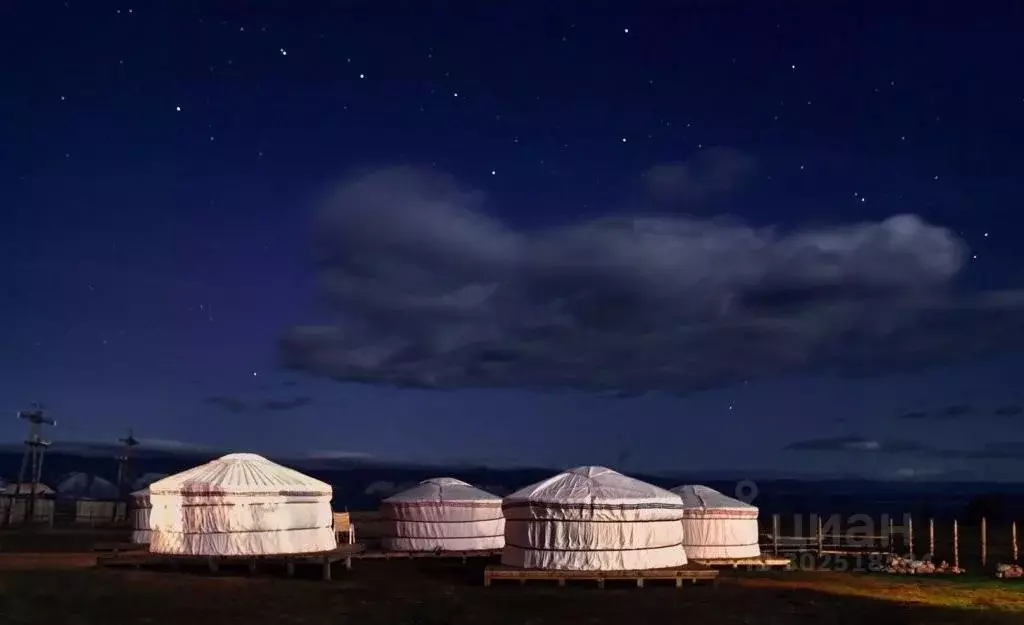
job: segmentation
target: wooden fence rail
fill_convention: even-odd
[[[861,555],[874,554],[915,554],[915,534],[913,517],[908,514],[903,515],[904,526],[895,527],[892,518],[883,517],[885,532],[881,535],[856,532],[849,528],[845,532],[835,529],[827,532],[821,516],[815,514],[809,515],[813,529],[810,535],[786,535],[782,533],[780,515],[772,514],[770,531],[759,533],[762,550],[776,556],[787,553],[809,552],[821,556],[827,554]],[[1000,534],[999,545],[994,553],[990,535],[991,529],[987,519],[982,517],[978,529],[978,551],[968,550],[972,559],[984,568],[990,565],[990,554],[1003,560],[994,559],[993,564],[1004,563],[1008,557],[1012,563],[1020,563],[1020,555],[1016,520],[1010,523],[1008,534]],[[951,528],[952,544],[942,544],[941,539],[939,547],[947,554],[952,556],[953,565],[959,568],[961,556],[961,527],[958,520],[953,520]],[[928,557],[935,559],[937,544],[936,520],[928,518]],[[797,531],[803,525],[801,516],[795,516]],[[829,521],[830,526],[837,517],[833,516]]]

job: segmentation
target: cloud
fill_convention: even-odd
[[[304,396],[300,396],[291,399],[281,400],[267,400],[261,403],[260,407],[265,410],[274,411],[285,411],[292,410],[306,406],[312,403],[312,398]]]
[[[199,452],[215,451],[213,447],[206,445],[176,440],[170,439],[157,439],[148,438],[144,439],[139,439],[139,447],[146,449],[155,450],[178,452],[178,451]]]
[[[746,182],[756,169],[756,162],[752,157],[738,150],[721,147],[715,147],[699,151],[696,156],[687,161],[679,161],[662,164],[653,167],[643,175],[652,195],[657,199],[687,202],[699,202],[718,194],[734,190]]]
[[[169,439],[140,439],[138,446],[133,449],[133,455],[140,457],[145,457],[151,454],[166,455],[186,454],[213,455],[219,452],[214,448],[206,445]],[[90,440],[65,440],[53,442],[49,450],[54,453],[72,454],[91,457],[111,457],[123,451],[123,446],[113,442]],[[13,444],[0,444],[0,451],[19,451],[24,445],[11,443]]]
[[[901,440],[880,440],[852,436],[848,437],[837,437],[819,438],[797,441],[787,445],[785,449],[795,451],[853,452],[902,453],[923,451],[926,447],[913,441]]]
[[[483,213],[483,196],[435,172],[400,167],[367,173],[348,180],[328,201],[316,221],[314,245],[319,292],[333,317],[331,324],[292,327],[279,341],[279,354],[284,366],[346,381],[429,388],[492,387],[571,388],[625,395],[654,391],[684,393],[748,379],[798,372],[870,375],[981,355],[1022,344],[1024,295],[1016,292],[957,293],[953,284],[963,266],[967,246],[951,232],[907,213],[880,221],[808,228],[756,227],[731,219],[699,219],[679,216],[605,217],[543,230],[516,230]]]
[[[312,398],[305,396],[298,396],[287,399],[267,399],[255,405],[237,396],[212,396],[205,399],[206,403],[217,405],[230,412],[236,414],[242,413],[254,408],[270,411],[285,411],[297,409],[312,404]]]
[[[784,448],[790,451],[845,453],[900,454],[940,460],[1001,460],[1024,461],[1024,441],[990,443],[974,449],[939,448],[912,441],[896,439],[869,439],[855,436],[808,439],[791,443]]]
[[[1024,441],[1005,441],[996,443],[989,443],[977,449],[943,449],[934,451],[930,454],[947,459],[986,460],[1001,460],[1024,461]]]
[[[334,460],[341,459],[365,459],[374,458],[371,454],[363,452],[348,451],[340,450],[320,450],[308,452],[304,456],[305,458],[314,459]]]
[[[248,403],[238,397],[230,396],[212,396],[205,399],[206,403],[219,406],[232,413],[240,413],[246,411],[249,407]]]
[[[1013,417],[1020,416],[1024,411],[1024,407],[1012,404],[1005,404],[997,407],[993,412],[994,415],[1004,417]]]
[[[916,420],[930,419],[934,420],[955,419],[974,416],[983,417],[989,414],[969,404],[954,404],[933,412],[921,411],[913,411],[899,415],[899,419]],[[1018,405],[1006,404],[995,407],[990,414],[997,417],[1014,417],[1024,414],[1024,408]]]

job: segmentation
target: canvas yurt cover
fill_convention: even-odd
[[[32,483],[7,483],[0,495],[0,524],[6,520],[9,512],[11,524],[24,522],[28,514],[30,495],[32,491]],[[37,483],[35,489],[36,497],[33,505],[32,522],[37,523],[53,523],[55,510],[54,503],[55,492],[45,484]],[[13,510],[7,510],[13,506]]]
[[[705,559],[727,559],[752,558],[760,556],[759,544],[758,507],[727,496],[709,487],[700,485],[684,485],[671,490],[681,497],[684,505],[683,518],[684,547],[689,557],[696,560]]]
[[[453,478],[436,478],[423,481],[419,485],[383,500],[381,506],[381,516],[384,528],[381,544],[384,549],[394,551],[451,551],[494,550],[503,548],[505,527],[501,498]]]
[[[322,552],[336,549],[336,540],[332,527],[331,486],[252,453],[230,454],[208,463],[154,482],[149,486],[150,512],[150,552],[191,555],[262,555]]]
[[[63,476],[56,489],[57,498],[63,500],[73,500],[75,505],[75,522],[93,525],[126,520],[126,504],[120,498],[117,486],[102,477],[81,472],[74,472]]]
[[[681,522],[683,505],[679,495],[603,467],[586,466],[570,470],[517,491],[503,499],[503,511],[506,519],[505,544],[502,557],[502,564],[526,568],[576,570],[631,570],[675,567],[686,563]]]
[[[150,514],[151,506],[149,494],[149,489],[145,488],[131,493],[132,542],[138,544],[150,544]]]

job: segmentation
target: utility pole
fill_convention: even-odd
[[[6,512],[5,525],[11,525],[14,508],[21,495],[21,489],[26,479],[26,471],[31,470],[31,484],[27,507],[23,511],[23,522],[30,523],[34,521],[35,503],[39,484],[41,479],[44,455],[51,442],[43,439],[42,434],[43,425],[56,426],[56,421],[45,418],[42,405],[34,402],[32,410],[18,412],[18,417],[29,422],[29,434],[25,442],[25,449],[14,493]]]
[[[117,458],[118,462],[118,469],[117,486],[119,495],[119,499],[113,507],[112,517],[111,521],[116,523],[119,503],[124,500],[126,513],[128,505],[128,497],[132,477],[131,470],[132,449],[140,443],[133,435],[133,430],[129,427],[127,436],[118,440],[124,446],[121,455]]]

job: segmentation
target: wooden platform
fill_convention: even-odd
[[[356,559],[412,559],[417,558],[440,559],[452,559],[459,558],[465,563],[468,558],[497,557],[502,553],[502,549],[490,550],[448,551],[397,551],[375,550],[365,550],[352,556]]]
[[[93,551],[98,552],[110,552],[114,553],[148,551],[148,545],[128,542],[101,542],[93,544]]]
[[[318,565],[322,567],[322,578],[327,581],[331,581],[331,564],[344,560],[346,568],[350,570],[352,557],[363,550],[363,545],[353,545],[341,545],[334,551],[303,554],[259,556],[201,556],[157,554],[146,551],[122,552],[114,552],[97,556],[97,566],[108,567],[127,567],[140,568],[146,566],[168,566],[176,568],[182,566],[206,565],[213,572],[218,572],[221,566],[247,566],[251,574],[255,573],[261,564],[279,565],[284,563],[288,577],[293,577],[296,565]]]
[[[792,562],[791,558],[781,557],[764,556],[749,558],[730,559],[726,558],[706,559],[694,559],[693,562],[702,564],[713,567],[722,567],[759,569],[782,568],[788,568]]]
[[[707,566],[696,564],[689,564],[682,567],[659,569],[615,571],[576,571],[525,569],[501,565],[490,565],[484,569],[484,586],[490,586],[493,580],[517,580],[521,585],[531,580],[535,581],[539,580],[556,581],[559,586],[565,586],[567,580],[577,580],[596,581],[598,587],[603,588],[606,581],[634,581],[637,587],[643,587],[645,581],[674,581],[677,588],[682,586],[685,579],[694,583],[703,580],[715,584],[719,575],[718,571]]]

